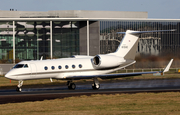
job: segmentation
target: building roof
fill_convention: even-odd
[[[90,11],[78,10],[74,10],[56,11],[45,11],[47,12],[39,11],[14,11],[16,10],[6,11],[0,10],[0,18],[148,18],[148,13],[146,12],[138,12],[120,11]]]

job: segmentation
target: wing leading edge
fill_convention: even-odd
[[[75,80],[84,79],[99,78],[104,79],[117,78],[128,77],[132,76],[136,76],[144,74],[150,74],[161,73],[162,76],[164,72],[168,72],[173,61],[173,59],[170,60],[170,61],[163,71],[156,71],[144,72],[140,72],[126,73],[111,74],[96,75],[92,75],[82,76],[76,76],[68,77],[65,79],[70,80]]]

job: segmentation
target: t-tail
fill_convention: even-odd
[[[140,34],[144,33],[157,32],[176,31],[174,30],[162,30],[146,31],[136,31],[128,30],[125,32],[116,32],[119,34],[125,34],[125,35],[117,49],[114,53],[110,53],[119,57],[122,57],[127,60],[134,60],[135,58],[137,48],[139,40],[139,38]]]

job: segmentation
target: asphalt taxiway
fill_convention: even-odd
[[[68,91],[67,86],[59,86],[61,87],[55,86],[51,87],[39,88],[26,88],[22,89],[22,92],[16,92],[15,89],[10,89],[6,90],[4,89],[0,90],[0,104],[11,103],[23,102],[30,101],[40,101],[61,98],[69,97],[74,96],[88,95],[97,94],[108,94],[125,93],[129,93],[148,92],[179,92],[180,90],[180,79],[155,79],[151,80],[122,80],[118,81],[114,80],[107,82],[101,83],[101,86],[99,90],[94,90],[91,88],[91,84],[76,84],[77,86],[76,90],[69,90]]]

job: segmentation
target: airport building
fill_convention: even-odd
[[[163,32],[143,34],[140,37],[137,54],[163,55],[170,54],[175,56],[179,56],[178,52],[180,48],[180,20],[176,19],[148,19],[148,12],[132,12],[110,11],[56,11],[40,12],[18,11],[11,9],[11,11],[0,11],[0,63],[13,63],[17,62],[21,60],[36,60],[41,58],[42,55],[44,59],[47,59],[69,57],[73,55],[92,55],[109,53],[115,51],[122,39],[124,35],[120,34],[117,34],[117,32],[124,32],[129,29],[132,30],[146,31],[149,30],[163,30],[176,29],[176,31],[170,32]]]

